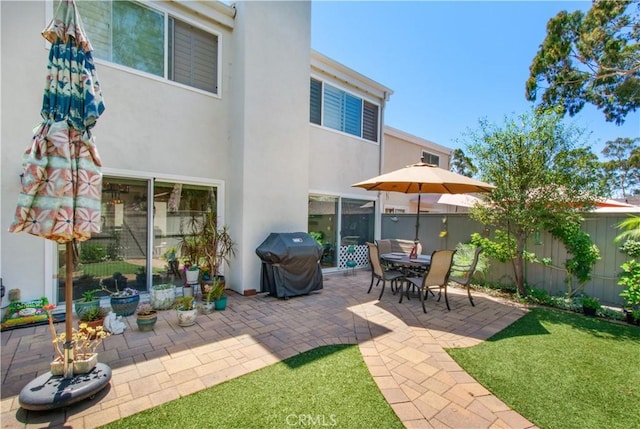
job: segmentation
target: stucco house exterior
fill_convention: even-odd
[[[440,166],[447,168],[451,150],[384,125],[384,111],[393,91],[310,48],[311,2],[242,2],[232,5],[213,1],[77,2],[93,48],[106,108],[93,130],[103,165],[102,233],[74,247],[74,298],[83,290],[75,284],[86,280],[91,288],[117,270],[126,276],[128,284],[145,292],[151,284],[182,281],[167,269],[167,256],[188,230],[188,220],[196,214],[215,209],[220,225],[226,225],[237,245],[235,255],[224,269],[227,287],[241,294],[260,292],[260,262],[254,251],[270,232],[314,231],[327,250],[322,262],[324,271],[341,270],[344,265],[344,249],[350,244],[358,249],[359,264],[366,265],[366,242],[380,236],[379,216],[386,206],[411,210],[409,196],[382,202],[384,196],[351,187],[353,183],[419,160],[422,150],[438,158]],[[23,300],[45,296],[52,302],[62,302],[62,266],[64,246],[26,234],[9,234],[20,184],[22,154],[30,143],[31,130],[39,123],[48,47],[40,33],[52,16],[56,1],[1,1],[0,6],[2,49],[1,90],[1,192],[0,275],[7,289],[19,288]]]

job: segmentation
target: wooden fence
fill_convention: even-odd
[[[629,257],[618,250],[619,246],[613,243],[614,238],[620,231],[615,227],[629,215],[622,213],[590,213],[585,218],[582,229],[591,236],[591,240],[599,247],[601,257],[592,271],[592,279],[586,283],[584,290],[589,296],[598,297],[603,304],[622,306],[623,301],[618,294],[624,289],[617,284],[621,264]],[[567,273],[563,265],[568,256],[563,244],[544,231],[534,235],[527,243],[527,250],[534,253],[540,258],[550,258],[553,264],[548,267],[535,263],[525,263],[525,276],[527,284],[547,291],[553,295],[563,295],[567,290]],[[423,253],[428,254],[437,249],[454,248],[460,242],[468,242],[472,232],[493,234],[492,230],[485,231],[483,226],[470,218],[466,213],[444,214],[422,213],[420,219],[419,238],[423,247]],[[381,238],[390,238],[415,239],[416,214],[386,214],[382,216]],[[513,284],[513,270],[510,263],[502,263],[492,259],[485,277],[487,281]],[[442,231],[447,233],[441,238]]]

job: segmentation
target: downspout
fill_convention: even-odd
[[[384,165],[383,163],[384,157],[384,113],[389,96],[386,90],[383,92],[382,108],[380,114],[379,139],[379,168],[378,175],[382,174]],[[374,237],[381,238],[382,209],[382,192],[378,190],[378,203],[376,206],[376,218],[381,220],[377,224],[374,233]]]

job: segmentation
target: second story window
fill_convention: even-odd
[[[218,36],[188,24],[164,13],[136,2],[128,1],[79,1],[78,7],[88,36],[94,48],[94,57],[128,67],[213,93],[218,93]]]
[[[312,78],[310,82],[310,122],[340,131],[375,142],[378,142],[379,106],[362,99],[331,85]]]
[[[425,151],[422,151],[422,159],[425,163],[434,165],[439,166],[439,156],[437,155],[432,154]]]

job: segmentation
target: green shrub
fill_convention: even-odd
[[[640,241],[633,240],[626,240],[620,248],[620,251],[632,257],[636,257],[640,256]]]
[[[101,262],[105,260],[107,255],[105,248],[101,244],[95,243],[85,243],[81,245],[80,259],[82,263],[92,263]]]
[[[582,304],[583,308],[599,309],[601,306],[598,298],[596,297],[590,297],[586,295],[582,297]]]
[[[618,284],[626,288],[619,294],[625,300],[625,304],[628,308],[634,305],[640,304],[640,263],[633,259],[626,262],[621,265],[622,271],[619,275],[620,280],[619,280]]]

